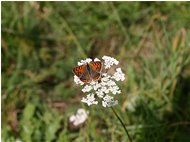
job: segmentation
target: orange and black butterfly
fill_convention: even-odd
[[[101,61],[92,61],[89,63],[87,63],[80,66],[78,66],[74,68],[73,69],[73,73],[77,76],[78,76],[81,81],[85,83],[90,83],[91,81],[95,81],[100,79],[101,75],[102,65]]]

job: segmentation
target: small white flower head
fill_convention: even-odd
[[[82,92],[86,93],[90,93],[85,97],[83,97],[81,101],[89,106],[94,104],[98,104],[99,101],[103,102],[101,103],[103,107],[110,107],[119,103],[118,102],[116,99],[115,101],[113,96],[121,93],[121,91],[119,87],[117,86],[116,82],[125,80],[125,75],[122,71],[121,68],[117,68],[114,74],[112,75],[111,75],[106,72],[101,72],[101,78],[97,81],[93,81],[89,83],[86,84],[84,83],[76,76],[74,78],[75,83],[80,85],[83,86]],[[120,64],[119,63],[119,61],[118,61],[112,57],[107,56],[103,56],[102,59],[103,60],[102,63],[103,64],[105,69],[109,70],[112,66]],[[78,65],[80,65],[91,62],[93,60],[89,58],[85,59],[87,60],[80,60],[82,61],[78,62]],[[96,58],[94,61],[101,61],[101,60]],[[95,99],[99,99],[98,101]]]
[[[95,57],[94,61],[102,61],[100,59],[96,58]]]
[[[93,88],[92,86],[87,84],[87,86],[86,84],[82,90],[82,92],[85,92],[83,93],[91,91]]]
[[[74,115],[74,114],[69,117],[69,122],[71,122],[74,126],[78,126],[82,124],[87,120],[88,116],[88,113],[90,112],[83,110],[85,109],[79,108],[77,111],[76,115]]]
[[[124,81],[125,79],[125,75],[122,71],[121,68],[117,68],[116,71],[112,77],[114,79],[117,81]]]
[[[89,63],[93,60],[89,58],[88,58],[84,60],[82,60],[79,62],[78,63],[79,66],[84,64]]]
[[[93,104],[98,104],[98,101],[95,101],[95,99],[94,94],[88,94],[86,98],[83,97],[81,101],[85,103],[87,103],[88,107],[89,106]]]
[[[103,98],[102,105],[104,107],[108,107],[118,104],[118,101],[117,100],[113,100],[115,99],[111,96],[107,95]]]
[[[108,69],[115,64],[116,65],[118,65],[119,61],[118,62],[115,58],[107,56],[103,56],[102,58],[104,61],[105,69]]]

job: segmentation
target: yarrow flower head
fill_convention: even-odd
[[[79,108],[77,111],[76,115],[74,115],[74,114],[69,117],[69,122],[73,123],[74,126],[78,126],[82,124],[87,120],[88,116],[88,113],[90,112],[83,110],[85,109]]]
[[[122,71],[121,68],[116,68],[115,73],[111,74],[108,74],[108,70],[112,67],[119,64],[119,60],[118,62],[114,57],[104,56],[103,55],[102,60],[97,58],[93,60],[89,58],[82,60],[78,63],[79,67],[84,68],[81,73],[79,69],[80,76],[76,74],[74,77],[74,80],[77,85],[79,85],[83,86],[82,92],[87,93],[88,93],[86,97],[83,97],[81,101],[89,106],[93,104],[98,104],[100,100],[103,103],[101,103],[103,107],[109,107],[118,104],[118,101],[114,99],[114,96],[121,93],[121,89],[117,86],[116,82],[125,80],[125,75]],[[101,61],[101,70],[95,70],[98,68],[94,68],[91,64],[91,66],[87,65],[93,62],[93,66],[97,62],[99,63]],[[90,79],[93,80],[87,83],[86,83],[81,79]],[[95,78],[99,78],[95,80],[92,79]],[[99,98],[99,100],[96,99]],[[87,66],[82,66],[85,65]],[[104,69],[105,71],[102,70]]]

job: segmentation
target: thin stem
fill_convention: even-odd
[[[124,123],[116,112],[112,106],[111,108],[112,110],[122,125],[128,137],[130,142],[132,142],[132,140],[126,128]]]

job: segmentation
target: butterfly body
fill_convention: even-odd
[[[102,63],[99,61],[97,61],[93,62],[92,60],[92,62],[84,64],[80,66],[78,66],[74,68],[73,69],[73,73],[77,76],[78,76],[81,81],[85,83],[91,83],[89,82],[94,81],[99,80],[99,79],[101,76]]]

